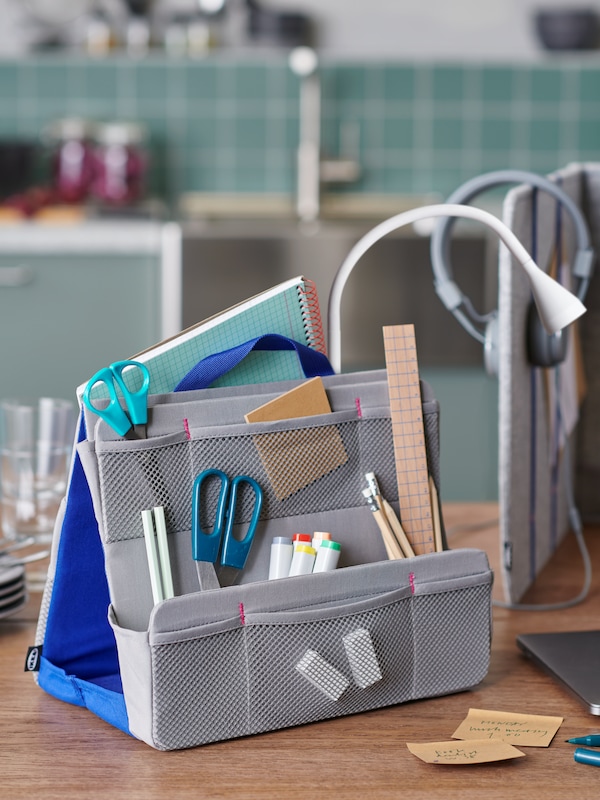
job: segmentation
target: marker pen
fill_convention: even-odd
[[[600,734],[590,734],[584,736],[572,738],[565,740],[569,743],[591,746],[600,746]]]
[[[288,577],[293,554],[293,545],[292,540],[288,537],[274,537],[271,545],[269,571],[268,579],[271,580],[281,578]]]
[[[316,556],[313,571],[314,573],[334,570],[337,566],[340,555],[341,547],[339,543],[327,539],[323,539],[320,546],[316,551]]]
[[[312,546],[301,543],[295,546],[289,573],[289,577],[300,575],[308,574],[312,573],[316,555],[316,551]]]
[[[317,531],[313,533],[312,540],[312,547],[318,550],[319,546],[323,540],[331,540],[331,534],[328,532],[323,532]]]
[[[312,537],[308,534],[302,533],[295,533],[292,537],[293,545],[295,549],[298,544],[304,544],[310,546],[312,541]]]
[[[581,747],[577,747],[574,752],[574,759],[576,762],[595,766],[600,766],[600,752],[596,750],[592,750]]]

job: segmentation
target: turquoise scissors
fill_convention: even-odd
[[[192,555],[196,565],[201,590],[218,588],[222,585],[232,585],[239,571],[244,568],[255,534],[263,502],[263,492],[259,484],[251,477],[244,475],[239,475],[231,479],[220,469],[207,469],[200,473],[194,481],[192,503]],[[215,522],[212,532],[208,533],[201,527],[201,493],[203,482],[212,477],[217,478],[221,483],[217,503]],[[254,504],[248,528],[243,538],[239,539],[234,536],[233,529],[240,487],[244,484],[249,485],[254,493]],[[220,557],[220,564],[218,576],[215,567]]]
[[[122,360],[114,363],[98,371],[88,382],[82,396],[83,401],[90,411],[98,415],[112,427],[121,437],[141,439],[147,437],[147,403],[150,375],[146,366],[138,362],[130,360]],[[99,384],[104,384],[109,397],[108,404],[103,407],[95,404],[91,396],[93,388]],[[117,390],[118,388],[125,403],[126,409],[122,405]],[[136,384],[142,383],[138,388],[130,388],[134,382],[133,377]],[[124,373],[127,373],[128,381],[124,380]]]

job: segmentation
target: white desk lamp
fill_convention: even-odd
[[[415,208],[392,217],[375,226],[356,243],[340,267],[333,281],[328,304],[328,320],[329,358],[335,372],[341,372],[341,297],[350,273],[369,248],[386,235],[402,227],[424,219],[436,217],[462,217],[482,222],[495,231],[506,246],[525,271],[529,280],[533,297],[544,327],[548,333],[554,333],[564,328],[581,316],[587,310],[582,302],[573,294],[558,283],[537,266],[528,252],[510,229],[494,215],[475,207],[456,204],[439,204]]]

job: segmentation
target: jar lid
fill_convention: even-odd
[[[93,122],[84,118],[70,117],[56,120],[48,124],[45,129],[45,135],[51,139],[64,141],[71,140],[79,140],[93,137],[95,130],[95,126]]]
[[[144,126],[140,124],[131,122],[119,122],[102,123],[96,131],[95,139],[99,144],[108,145],[119,145],[123,146],[139,144],[145,140],[146,136],[146,132]]]

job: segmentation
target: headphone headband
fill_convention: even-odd
[[[502,170],[483,174],[468,181],[452,193],[446,202],[456,204],[465,204],[484,191],[508,183],[527,184],[545,191],[556,199],[570,216],[574,224],[577,240],[577,250],[573,266],[574,277],[578,279],[577,295],[581,301],[585,296],[593,269],[594,254],[591,248],[588,227],[580,210],[571,198],[561,187],[549,179],[528,171],[516,170]],[[469,333],[481,342],[485,343],[485,335],[475,326],[485,324],[495,316],[496,312],[483,316],[477,313],[469,300],[455,283],[450,258],[450,242],[452,229],[457,219],[450,217],[441,220],[435,227],[431,237],[431,257],[436,291],[441,300]]]
[[[484,345],[486,366],[491,375],[497,373],[497,310],[485,315],[478,314],[471,302],[454,281],[450,259],[450,237],[456,218],[444,217],[436,226],[431,236],[431,261],[434,275],[435,289],[440,299],[468,333]],[[591,247],[589,231],[582,213],[566,192],[554,182],[535,173],[522,170],[499,170],[482,174],[466,182],[452,193],[446,202],[464,204],[482,192],[507,183],[527,184],[548,193],[556,199],[572,219],[577,239],[577,249],[573,266],[573,275],[578,281],[577,296],[582,301],[587,292],[594,265],[594,252]],[[545,333],[536,314],[532,314],[529,324],[527,347],[531,363],[537,366],[550,367],[560,363],[566,355],[566,336],[561,333],[550,336]]]

